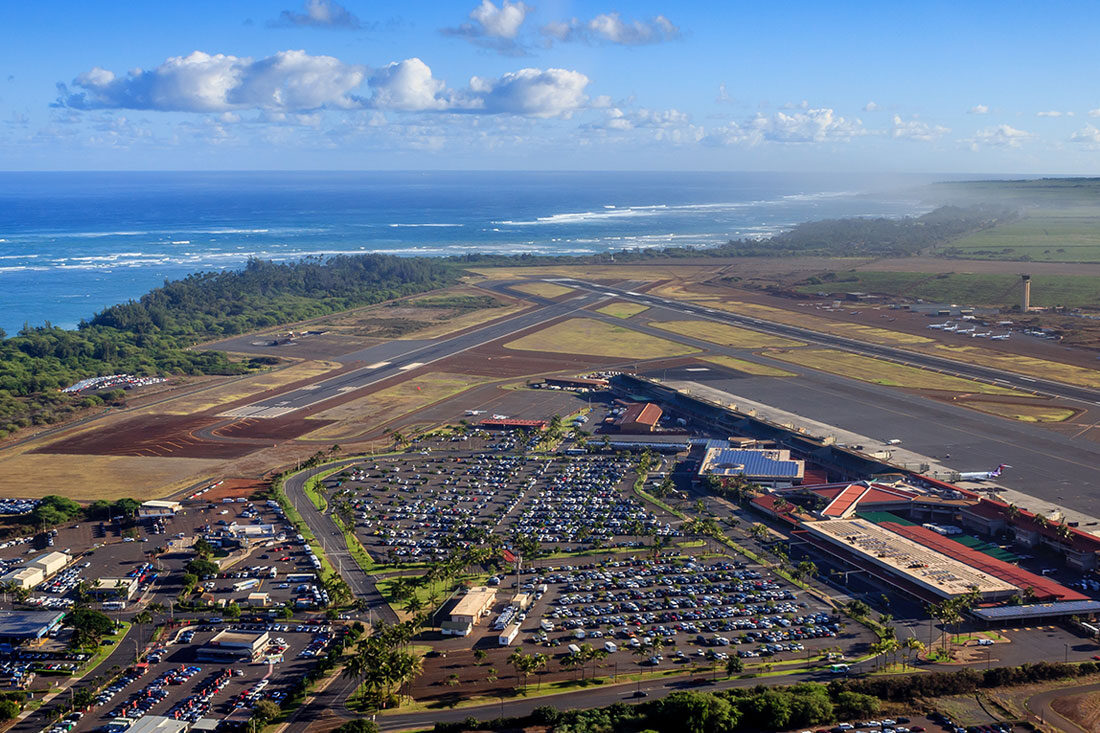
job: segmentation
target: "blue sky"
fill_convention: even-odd
[[[1100,88],[1092,49],[1100,23],[1100,4],[1089,2],[822,3],[818,2],[594,2],[482,0],[391,3],[321,0],[119,3],[3,3],[0,12],[5,41],[0,50],[0,168],[8,170],[133,169],[606,169],[895,171],[985,173],[1096,173],[1100,156]]]

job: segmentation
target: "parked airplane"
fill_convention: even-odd
[[[1006,333],[998,335],[991,337],[991,340],[1009,340],[1011,333]]]
[[[998,477],[1002,474],[1003,470],[1012,467],[1006,464],[1001,464],[991,471],[967,472],[963,472],[959,474],[959,480],[972,481],[981,481],[990,480]]]
[[[493,414],[491,419],[498,420],[504,420],[508,419],[508,415],[500,414]]]
[[[971,334],[976,331],[976,327],[973,327],[965,329],[959,329],[955,332],[960,335],[965,334]]]
[[[946,329],[952,323],[948,322],[946,322],[939,324],[931,324],[927,327],[930,329],[937,330]]]
[[[942,330],[949,332],[954,332],[958,330],[959,326],[955,323],[951,323],[951,324],[944,326]]]
[[[467,409],[464,414],[467,416],[475,416],[483,414],[487,411],[481,410]]]
[[[971,334],[971,338],[987,338],[991,337],[992,333],[990,332],[976,332]]]

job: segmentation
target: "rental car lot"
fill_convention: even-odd
[[[247,716],[248,711],[259,699],[283,700],[295,684],[324,652],[337,631],[325,624],[288,624],[200,624],[175,630],[168,643],[151,651],[146,664],[133,667],[99,693],[95,707],[75,722],[75,731],[106,729],[118,718],[136,719],[148,715],[163,715],[194,721],[201,717]],[[254,663],[217,663],[196,661],[196,650],[222,629],[260,633],[266,630],[272,639],[266,655]],[[268,676],[268,655],[272,661],[272,674]]]

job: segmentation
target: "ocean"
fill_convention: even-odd
[[[432,172],[371,172],[57,173],[0,173],[0,326],[12,335],[26,324],[72,327],[107,306],[138,297],[167,280],[204,270],[235,268],[253,257],[284,261],[311,255],[385,253],[403,256],[442,256],[477,252],[496,253],[584,254],[623,249],[689,245],[711,247],[732,238],[768,236],[806,220],[855,216],[905,216],[929,210],[916,192],[917,178],[750,173]]]

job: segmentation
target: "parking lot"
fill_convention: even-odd
[[[357,535],[375,560],[390,562],[421,562],[445,557],[453,547],[465,542],[478,542],[490,533],[533,538],[548,550],[572,552],[611,547],[633,548],[646,544],[646,538],[679,536],[675,516],[652,512],[630,494],[635,475],[631,460],[606,455],[536,458],[498,452],[442,452],[381,459],[325,479],[326,499],[331,503],[348,502],[355,518]],[[497,436],[507,444],[508,436]]]
[[[160,715],[192,721],[205,717],[246,719],[251,708],[262,698],[280,703],[334,638],[335,629],[325,624],[274,623],[270,624],[202,624],[173,630],[163,645],[152,650],[144,663],[129,668],[100,692],[93,708],[82,715],[71,716],[69,727],[63,722],[50,729],[54,733],[65,733],[69,730],[83,731],[120,729],[125,723],[149,715]],[[229,663],[198,661],[197,651],[220,631],[268,634],[270,641],[254,660]]]

